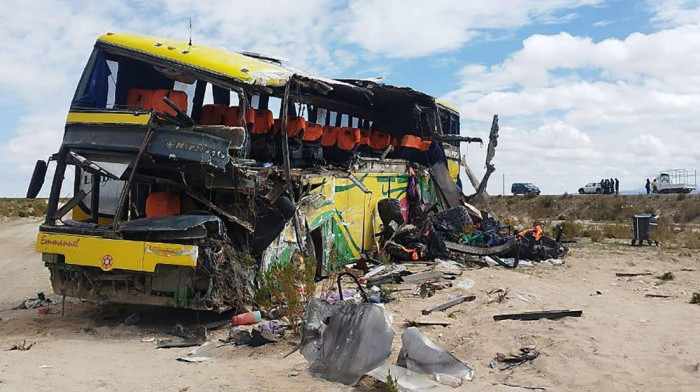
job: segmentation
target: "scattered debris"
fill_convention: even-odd
[[[386,390],[390,392],[389,386],[396,384],[400,391],[416,392],[440,390],[441,386],[436,382],[426,377],[414,373],[402,367],[386,363],[366,373],[368,376],[372,377],[381,382],[385,383]],[[390,383],[386,382],[391,379]]]
[[[657,279],[659,279],[663,281],[670,281],[675,279],[675,274],[674,276],[673,272],[665,272],[665,273],[657,277]]]
[[[404,323],[407,327],[430,326],[441,326],[445,327],[452,324],[454,322],[447,320],[442,320],[438,319],[422,317],[414,320],[404,319]]]
[[[456,284],[456,287],[460,289],[467,290],[472,289],[470,288],[474,287],[475,283],[474,281],[468,278],[466,278],[460,282]]]
[[[541,354],[533,347],[524,347],[520,348],[518,353],[514,354],[505,355],[501,353],[497,353],[495,359],[500,362],[506,364],[499,369],[501,370],[506,370],[514,368],[519,366],[526,362],[531,361],[537,358]]]
[[[29,344],[26,343],[26,339],[19,343],[14,345],[5,351],[28,351],[32,346],[36,344],[36,342],[33,342]]]
[[[402,335],[402,347],[399,353],[397,361],[397,365],[418,373],[434,375],[438,373],[452,376],[462,380],[471,381],[474,376],[474,369],[468,365],[465,364],[448,352],[438,346],[428,339],[416,327],[409,327]]]
[[[495,302],[502,303],[507,297],[510,291],[509,287],[504,289],[502,288],[497,288],[489,291],[487,294],[488,295],[496,294]]]
[[[425,272],[416,273],[402,277],[403,281],[410,284],[416,284],[429,282],[438,280],[443,277],[443,272],[437,271],[423,271]]]
[[[700,304],[700,292],[694,292],[691,297],[690,304]]]
[[[582,313],[582,310],[551,310],[547,311],[538,311],[519,313],[494,315],[493,318],[495,321],[508,320],[523,320],[527,321],[531,320],[548,319],[557,319],[565,317],[581,317]]]
[[[422,315],[427,315],[433,312],[438,311],[442,311],[447,309],[453,306],[460,304],[464,302],[471,301],[475,300],[476,296],[474,295],[470,295],[466,296],[461,296],[443,303],[427,309],[422,310]]]
[[[644,295],[646,296],[645,297],[663,298],[669,298],[673,297],[672,295],[664,294],[658,294],[648,293]]]
[[[46,365],[40,365],[39,368],[44,369],[51,369],[52,367],[52,365],[48,364],[44,364]]]
[[[240,325],[249,325],[257,323],[262,321],[262,315],[260,311],[253,311],[244,313],[231,317],[231,324],[235,326]]]
[[[190,356],[186,356],[184,357],[180,357],[175,360],[185,362],[192,363],[197,363],[206,361],[210,359],[211,358],[206,357]]]
[[[143,338],[139,341],[146,343],[153,342],[155,341],[155,337],[146,337],[148,338]]]
[[[624,277],[643,276],[647,276],[652,275],[652,272],[616,272],[615,276],[616,275],[618,277]]]
[[[520,388],[532,390],[539,390],[546,391],[546,388],[540,387],[532,387],[515,384],[503,382],[502,381],[502,385],[514,388]]]
[[[370,303],[340,302],[332,304],[317,298],[311,298],[305,314],[303,336],[300,351],[309,363],[311,373],[315,376],[349,385],[355,385],[365,373],[377,367],[389,357],[394,334],[390,321],[384,307]]]
[[[598,296],[603,295],[603,292],[599,290],[596,290],[596,292],[589,295],[592,296]]]
[[[61,312],[59,310],[47,307],[43,307],[38,309],[37,313],[40,315],[57,314]]]
[[[57,302],[49,298],[47,298],[43,292],[38,292],[36,298],[31,298],[24,301],[17,307],[14,309],[31,309],[47,307],[53,306],[57,304]]]
[[[124,323],[128,326],[136,324],[139,320],[140,318],[138,314],[137,313],[133,313],[124,320]]]
[[[524,302],[529,302],[529,301],[524,295],[520,294],[516,294],[516,297],[520,300]]]

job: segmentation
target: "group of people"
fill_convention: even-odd
[[[654,178],[651,182],[647,177],[645,187],[647,195],[653,192],[654,193],[658,193],[658,183],[656,178]]]
[[[615,195],[619,194],[619,180],[616,178],[611,178],[609,179],[602,179],[600,182],[600,186],[602,190],[602,194],[615,194]]]

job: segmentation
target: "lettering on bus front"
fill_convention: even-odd
[[[51,239],[46,236],[42,235],[40,240],[40,244],[43,245],[47,245],[63,247],[78,247],[80,239],[76,239],[72,241],[66,240]]]

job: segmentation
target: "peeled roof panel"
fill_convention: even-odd
[[[107,33],[98,38],[98,42],[116,46],[125,49],[139,52],[165,59],[225,76],[243,83],[273,87],[284,86],[292,75],[291,71],[281,66],[241,54],[230,52],[222,48],[213,47],[194,44],[190,46],[187,42],[135,34]]]

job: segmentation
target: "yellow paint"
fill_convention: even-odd
[[[72,209],[72,219],[76,221],[86,221],[90,219],[91,215],[83,210],[80,206],[77,206]],[[102,225],[105,224],[109,224],[113,223],[113,217],[98,217],[98,224]]]
[[[71,124],[79,124],[83,123],[88,124],[101,124],[105,123],[116,124],[145,125],[148,123],[151,114],[142,112],[140,113],[124,113],[102,112],[69,112],[66,123]]]
[[[459,114],[459,109],[457,106],[450,102],[438,99],[436,99],[436,102],[438,105],[450,110],[458,114]]]
[[[284,86],[291,76],[292,72],[276,64],[240,54],[231,52],[224,49],[196,44],[189,46],[188,42],[175,40],[158,38],[144,35],[108,33],[98,38],[98,43],[108,44],[131,51],[149,55],[175,62],[187,66],[210,72],[248,84],[253,84],[273,87],[278,86]]]
[[[188,245],[122,240],[115,240],[83,235],[70,235],[40,232],[37,237],[36,248],[38,252],[64,255],[66,264],[97,267],[106,271],[115,269],[148,272],[154,272],[157,264],[195,267],[197,265],[198,247]]]

